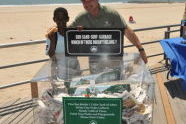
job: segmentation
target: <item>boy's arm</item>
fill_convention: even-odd
[[[50,40],[47,38],[45,42],[46,44],[45,54],[48,55],[48,54],[50,47]]]
[[[47,35],[46,33],[47,40],[46,38],[46,55],[49,55],[50,59],[51,58],[54,56],[57,43],[57,34],[56,29],[58,29],[54,27],[55,28],[51,28],[50,32],[49,30]]]

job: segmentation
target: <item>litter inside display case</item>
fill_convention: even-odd
[[[88,70],[86,74],[78,68],[73,69],[69,66],[69,62],[76,61],[76,64],[82,64],[78,62],[77,63],[77,59],[70,59],[66,62],[65,67],[59,69],[65,69],[58,72],[59,65],[54,63],[54,61],[50,61],[46,64],[42,68],[33,79],[34,82],[41,82],[39,83],[43,90],[40,94],[40,97],[38,101],[40,108],[39,106],[38,116],[41,124],[47,124],[45,123],[54,124],[64,124],[63,111],[63,97],[74,97],[97,98],[122,98],[122,124],[137,124],[135,123],[143,124],[147,124],[151,123],[153,110],[154,86],[155,85],[154,80],[145,64],[139,56],[139,54],[124,54],[121,61],[117,64],[113,64],[107,65],[107,59],[103,58],[98,62],[94,62],[94,68],[98,67],[98,71],[92,74]],[[109,59],[109,64],[113,61]],[[91,65],[91,61],[89,61],[89,65]],[[100,67],[102,67],[102,71],[100,71]],[[49,84],[46,87],[47,82]],[[115,63],[114,59],[113,63]]]

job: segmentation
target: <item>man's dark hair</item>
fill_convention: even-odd
[[[56,17],[59,12],[62,12],[65,16],[65,17],[69,18],[68,13],[66,9],[62,7],[59,7],[55,9],[54,12],[54,17]]]

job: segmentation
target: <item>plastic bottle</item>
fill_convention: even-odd
[[[185,5],[185,9],[181,23],[180,35],[181,37],[186,38],[186,2]]]

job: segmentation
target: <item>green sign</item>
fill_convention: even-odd
[[[63,97],[63,108],[64,120],[64,124],[121,124],[122,116],[122,98],[94,98],[76,97]]]

